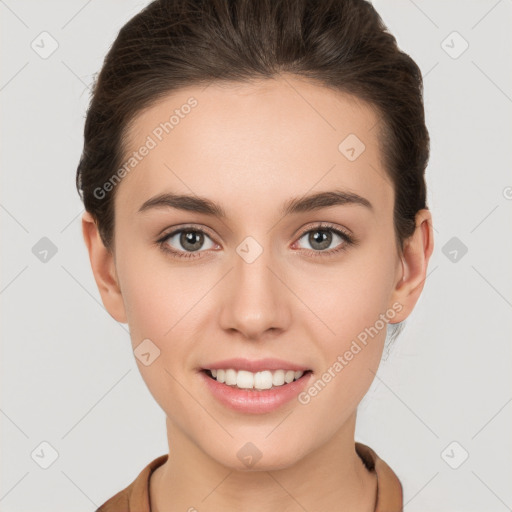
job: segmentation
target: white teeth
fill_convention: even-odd
[[[272,378],[272,384],[275,386],[280,386],[284,384],[285,382],[285,374],[284,370],[278,370],[273,373]]]
[[[254,373],[243,370],[237,371],[233,369],[217,369],[215,370],[210,370],[211,374],[215,380],[226,385],[235,386],[241,389],[249,389],[264,390],[290,383],[300,378],[304,373],[303,371],[283,370],[278,370],[272,371],[266,370]]]
[[[288,370],[285,374],[285,381],[286,383],[290,383],[294,380],[295,376],[295,372],[292,370]]]
[[[242,389],[251,389],[253,388],[254,378],[252,373],[247,371],[239,371],[238,373],[237,371],[236,382],[236,386]]]
[[[255,389],[270,389],[273,384],[272,373],[269,371],[263,371],[261,372],[257,372],[254,376],[254,385]]]
[[[225,384],[230,385],[236,385],[237,383],[237,373],[235,370],[231,369],[227,369],[225,373]]]

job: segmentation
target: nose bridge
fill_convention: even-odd
[[[277,269],[278,265],[269,244],[268,236],[265,243],[259,243],[254,237],[248,237],[239,244],[233,258],[234,269],[229,274],[230,281],[222,301],[221,321],[223,329],[236,329],[248,338],[257,338],[263,335],[268,329],[284,329],[289,316],[282,283],[273,273],[279,273]]]

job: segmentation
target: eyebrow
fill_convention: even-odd
[[[355,193],[341,190],[334,190],[317,193],[307,196],[293,198],[284,203],[279,214],[285,216],[300,213],[313,211],[324,208],[341,205],[356,205],[365,207],[373,212],[373,207],[369,200]],[[227,217],[225,210],[218,204],[206,198],[189,195],[169,193],[162,193],[151,198],[144,202],[138,211],[142,213],[151,209],[170,208],[200,213],[224,219]]]

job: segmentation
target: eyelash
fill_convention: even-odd
[[[344,241],[340,247],[326,251],[305,250],[312,252],[312,257],[327,257],[332,256],[346,250],[349,246],[356,245],[357,243],[356,239],[344,231],[327,223],[322,223],[304,231],[298,236],[297,240],[300,240],[305,234],[316,231],[327,231],[332,232],[340,236]],[[195,232],[202,233],[210,238],[212,238],[208,233],[202,229],[191,226],[186,226],[176,230],[175,230],[165,235],[157,241],[158,246],[166,253],[170,253],[173,257],[191,259],[198,258],[200,253],[205,251],[182,252],[171,249],[167,243],[168,239],[177,234],[183,232]]]

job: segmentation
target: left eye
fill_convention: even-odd
[[[330,247],[333,241],[338,240],[338,244],[334,247],[337,247],[340,242],[344,242],[345,245],[350,243],[350,238],[346,234],[332,228],[315,228],[304,233],[299,240],[305,239],[310,245],[309,249],[316,251],[324,251]]]

